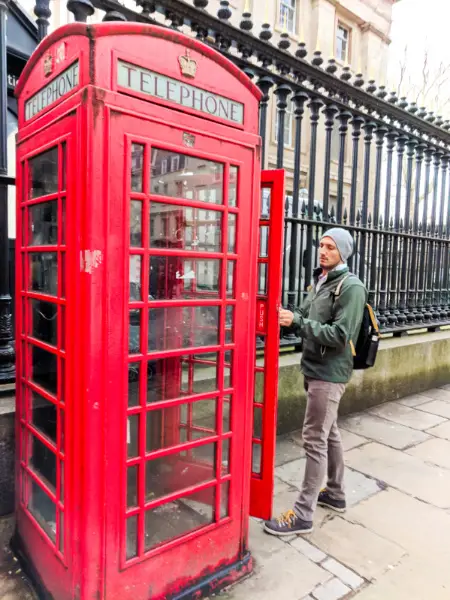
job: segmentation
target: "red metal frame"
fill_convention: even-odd
[[[254,370],[255,376],[262,379],[262,386],[255,386],[254,421],[252,440],[253,451],[250,514],[256,517],[267,519],[271,518],[274,480],[278,392],[278,370],[280,329],[278,323],[278,312],[281,302],[283,236],[285,185],[284,170],[262,171],[261,181],[262,191],[268,190],[270,195],[268,214],[261,205],[261,214],[259,222],[258,267],[258,290],[256,310],[256,332],[264,341],[264,350],[257,354]],[[262,249],[263,229],[268,236],[267,247]],[[264,283],[264,289],[260,289],[261,279]],[[257,424],[260,429],[260,435],[256,430]]]
[[[64,542],[61,553],[26,508],[27,494],[17,496],[18,541],[46,590],[59,600],[166,598],[202,588],[207,592],[248,572],[252,566],[247,546],[250,485],[257,253],[260,177],[257,102],[262,94],[240,71],[215,51],[178,33],[149,26],[113,23],[89,27],[76,24],[62,28],[45,39],[27,66],[19,84],[18,208],[17,283],[18,397],[18,431],[18,482],[24,473],[35,479],[21,432],[27,430],[58,456],[56,504],[65,517]],[[58,187],[59,225],[62,232],[61,207],[65,200],[65,246],[59,239],[54,250],[65,257],[65,276],[59,277],[60,294],[51,300],[58,310],[58,341],[51,353],[64,365],[64,398],[41,392],[44,399],[57,403],[58,414],[65,410],[64,456],[60,421],[56,447],[30,424],[24,389],[37,389],[29,379],[28,345],[48,349],[43,341],[31,341],[22,325],[29,322],[28,299],[46,300],[44,295],[23,288],[22,257],[29,254],[27,234],[21,235],[29,205],[36,201],[23,198],[29,158],[63,142],[67,150],[66,194]],[[116,58],[151,57],[151,68],[168,77],[181,79],[178,60],[188,46],[199,67],[195,85],[244,104],[244,126],[236,126],[159,101],[139,98],[115,86]],[[190,199],[151,194],[151,150],[155,147],[223,164],[223,203],[207,203],[202,195],[195,194]],[[218,248],[193,248],[181,234],[161,248],[150,244],[150,211],[168,204],[164,228],[185,228],[186,210],[206,210],[222,217],[221,239]],[[145,520],[152,511],[183,499],[185,509],[198,510],[199,503],[210,515],[201,527],[187,527],[184,535],[174,534],[163,544],[150,546],[145,536]],[[27,122],[23,119],[25,102],[77,59],[79,63],[80,85]],[[197,308],[219,310],[217,344],[196,345],[200,333],[210,332],[209,322],[195,329],[183,325],[185,311]],[[220,263],[216,290],[200,290],[195,283],[201,276],[198,260]],[[132,143],[143,146],[142,190],[131,190]],[[131,201],[142,203],[141,240],[130,247]],[[157,347],[148,348],[149,310],[164,310]],[[130,255],[140,264],[140,296],[129,297]],[[139,364],[137,403],[128,404],[129,364]],[[215,404],[215,422],[206,425],[193,414],[207,399]],[[130,310],[140,312],[139,346],[130,345]],[[149,299],[151,257],[160,257],[155,289],[155,297]],[[47,80],[44,76],[43,64],[49,54],[64,58]],[[159,378],[158,403],[147,398],[150,372]],[[209,368],[217,371],[217,385],[199,386]],[[228,202],[230,180],[234,186],[236,174],[232,167],[238,168],[236,204]],[[64,497],[61,503],[59,464],[64,462]],[[235,246],[228,248],[229,220],[235,229]],[[187,260],[191,263],[194,285],[186,285]],[[127,495],[128,468],[138,475]],[[191,229],[190,236],[209,219],[202,217]],[[164,458],[166,472],[154,467]],[[200,454],[214,444],[214,455]],[[54,247],[37,247],[38,252],[50,252]],[[166,327],[174,325],[170,342]],[[49,492],[40,479],[38,487]],[[194,144],[186,144],[185,133]],[[61,536],[57,527],[56,544]]]

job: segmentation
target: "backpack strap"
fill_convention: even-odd
[[[340,296],[343,285],[346,279],[347,279],[353,275],[350,273],[348,273],[339,283],[334,292],[334,296],[335,300]]]

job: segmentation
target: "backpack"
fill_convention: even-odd
[[[362,321],[356,344],[356,347],[351,340],[350,344],[352,351],[355,371],[369,368],[374,366],[376,360],[380,339],[379,326],[373,309],[368,301],[365,305]],[[349,274],[340,281],[334,293],[335,302],[339,296],[345,280],[353,275]]]

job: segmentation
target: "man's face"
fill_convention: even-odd
[[[326,271],[330,271],[343,262],[339,252],[334,241],[329,237],[324,237],[320,243],[320,250],[319,254],[320,260],[320,267]]]

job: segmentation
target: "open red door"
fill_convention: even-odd
[[[274,479],[278,391],[278,370],[280,329],[278,322],[278,310],[281,304],[284,202],[285,196],[284,170],[262,171],[261,188],[261,209],[259,226],[258,281],[256,311],[256,336],[255,390],[253,412],[253,431],[252,446],[253,452],[251,486],[250,512],[252,516],[264,519],[271,519]]]

